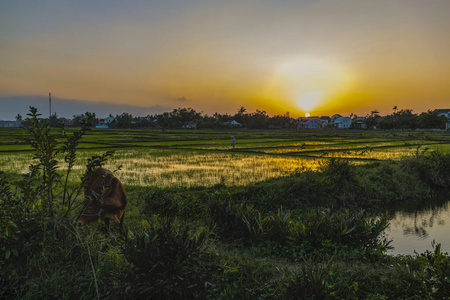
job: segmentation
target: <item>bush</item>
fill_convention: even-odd
[[[288,275],[285,283],[286,287],[283,297],[285,299],[342,299],[358,299],[355,294],[358,290],[358,284],[356,280],[353,276],[344,276],[340,271],[333,267],[333,257],[327,261],[323,263],[316,261],[309,261],[305,260],[302,264],[299,271],[293,273]]]
[[[198,271],[200,267],[198,259],[203,255],[208,242],[209,234],[209,228],[201,228],[196,231],[192,231],[172,217],[154,217],[148,221],[144,221],[144,228],[142,228],[121,246],[121,252],[132,267],[131,272],[123,275],[122,279],[130,288],[128,292],[128,296],[161,299],[180,299],[203,298],[205,290],[204,283],[200,280]]]
[[[450,258],[447,253],[441,252],[441,244],[433,245],[434,251],[427,251],[422,254],[417,254],[415,260],[411,260],[411,258],[406,258],[405,261],[398,261],[393,264],[393,268],[401,275],[402,284],[405,284],[404,296],[414,296],[419,297],[422,299],[447,299],[450,294],[450,280],[449,276],[450,272]]]
[[[425,152],[419,153],[419,151],[415,157],[402,159],[402,165],[408,172],[413,172],[419,176],[420,180],[434,188],[444,189],[450,187],[450,153],[443,153],[436,151],[434,151],[429,153]]]

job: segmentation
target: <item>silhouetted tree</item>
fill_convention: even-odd
[[[180,127],[184,122],[191,121],[196,121],[200,119],[201,119],[201,114],[200,112],[196,112],[194,109],[190,108],[178,108],[176,109],[172,109],[174,110],[170,113],[171,123],[174,127]]]
[[[266,112],[267,111],[261,111],[257,109],[255,113],[250,114],[249,119],[249,128],[258,129],[262,129],[267,128],[267,122],[269,118]]]
[[[272,126],[280,127],[285,128],[289,128],[291,125],[291,118],[287,115],[278,115],[271,117],[267,120],[267,124],[269,127]]]
[[[445,129],[446,119],[444,116],[439,116],[435,113],[430,110],[427,111],[420,114],[417,118],[417,124],[419,128],[428,129]]]
[[[364,122],[367,128],[369,129],[373,129],[378,123],[378,121],[381,117],[378,110],[372,110],[370,114],[366,115],[366,118]]]
[[[385,117],[379,121],[379,127],[382,129],[413,129],[417,128],[417,115],[413,114],[411,109],[403,109],[399,111],[396,111],[392,114]]]
[[[130,128],[132,127],[133,117],[131,114],[125,112],[120,115],[116,115],[116,120],[118,129],[119,128]]]
[[[98,120],[95,113],[91,113],[87,112],[85,114],[77,115],[73,115],[73,126],[76,127],[80,127],[83,120],[87,120],[89,121],[90,122],[91,126],[98,124]],[[89,118],[89,120],[87,118],[87,116],[91,116]]]
[[[49,123],[50,127],[56,127],[58,124],[58,117],[56,113],[56,112],[50,116],[49,119]]]

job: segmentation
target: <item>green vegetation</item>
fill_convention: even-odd
[[[89,131],[89,121],[80,130],[60,131],[51,130],[48,122],[39,119],[35,110],[28,117],[29,126],[26,131],[15,131],[8,136],[2,135],[1,143],[11,143],[15,134],[31,143],[33,154],[20,153],[31,165],[27,175],[20,175],[11,168],[0,174],[0,299],[53,298],[63,299],[82,298],[217,299],[439,299],[447,297],[450,289],[449,271],[450,257],[441,251],[440,244],[435,245],[433,251],[411,256],[390,257],[384,254],[389,245],[382,233],[388,224],[386,212],[377,209],[390,203],[423,200],[450,187],[450,153],[421,150],[426,146],[449,144],[450,136],[436,133],[317,133],[277,132],[276,138],[268,131],[239,131],[232,134],[248,145],[237,150],[221,149],[221,140],[227,140],[231,132],[196,132],[108,131],[108,137],[99,131]],[[251,181],[234,183],[224,176],[213,183],[202,184],[200,175],[193,184],[166,185],[150,184],[142,187],[137,179],[125,183],[129,201],[125,221],[129,236],[124,240],[117,231],[106,237],[100,231],[100,223],[81,228],[73,225],[85,200],[80,196],[85,176],[93,168],[114,163],[109,149],[117,148],[118,162],[127,164],[126,151],[137,149],[136,157],[148,150],[156,156],[167,155],[160,152],[196,153],[232,155],[235,160],[248,156],[293,158],[283,153],[265,153],[267,149],[293,149],[308,160],[320,150],[306,148],[340,144],[346,145],[335,150],[342,153],[357,150],[410,148],[410,156],[387,160],[360,156],[353,158],[328,157],[323,149],[313,169],[299,162],[292,170]],[[105,148],[85,149],[83,142],[108,146]],[[138,160],[124,169],[132,169],[145,161]],[[199,144],[213,147],[200,150]],[[121,178],[124,170],[116,175]]]
[[[346,158],[356,163],[380,162],[388,159],[397,160],[404,156],[416,155],[416,151],[429,151],[438,150],[444,153],[450,151],[450,137],[448,133],[440,132],[390,132],[319,130],[306,131],[294,130],[248,130],[244,129],[212,130],[120,130],[116,129],[100,130],[95,129],[86,133],[79,142],[77,155],[79,159],[75,163],[70,176],[70,181],[76,181],[84,173],[84,163],[89,157],[105,151],[115,150],[115,155],[105,166],[113,170],[117,165],[124,165],[120,177],[124,184],[140,186],[175,187],[213,186],[223,181],[228,185],[245,185],[293,173],[296,169],[303,168],[317,170],[322,160],[333,158]],[[32,148],[22,140],[25,131],[18,129],[0,129],[0,170],[15,173],[26,173],[32,156]],[[238,140],[235,149],[231,150],[229,141],[232,135]],[[62,145],[64,137],[55,129],[56,140]],[[74,133],[75,129],[66,129],[67,134]],[[62,162],[65,158],[60,154],[56,158]]]

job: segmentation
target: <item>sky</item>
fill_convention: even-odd
[[[444,0],[267,0],[213,1],[169,0],[161,1],[129,0],[32,0],[0,0],[0,97],[52,94],[58,98],[98,102],[112,103],[146,107],[191,107],[206,114],[221,113],[235,113],[242,105],[247,111],[264,110],[270,115],[290,113],[294,117],[303,116],[308,112],[313,115],[351,114],[365,115],[374,109],[386,114],[392,113],[393,107],[413,109],[415,113],[438,108],[450,108],[450,0]]]

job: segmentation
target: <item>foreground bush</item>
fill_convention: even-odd
[[[170,299],[182,299],[203,298],[205,291],[204,285],[200,278],[203,273],[197,273],[199,268],[199,259],[204,253],[208,241],[209,231],[206,227],[193,232],[185,225],[179,223],[176,219],[169,217],[154,217],[148,221],[144,221],[144,228],[133,235],[121,246],[121,252],[129,263],[131,263],[132,269],[129,273],[122,276],[123,281],[130,287],[126,295],[139,298]]]

